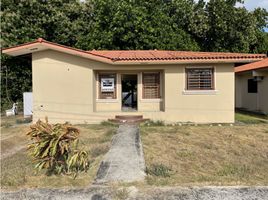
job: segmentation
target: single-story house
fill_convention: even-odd
[[[268,115],[268,58],[261,61],[243,65],[235,68],[235,82],[236,86],[235,93],[235,104],[236,108],[245,109],[251,111],[255,111],[263,113]]]
[[[153,120],[163,120],[167,122],[227,123],[234,123],[235,94],[234,81],[234,67],[236,63],[248,63],[261,60],[267,56],[263,54],[254,54],[232,53],[173,51],[151,50],[99,50],[85,51],[50,42],[41,38],[36,41],[4,49],[3,53],[13,56],[32,54],[33,118],[33,122],[47,116],[50,122],[95,123],[112,118],[116,115],[142,115]]]

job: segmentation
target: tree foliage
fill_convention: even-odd
[[[243,3],[243,0],[211,0],[207,3],[203,0],[196,1],[191,0],[83,0],[2,0],[1,11],[1,46],[5,47],[31,41],[41,37],[47,40],[87,50],[94,49],[149,49],[205,51],[240,52],[266,53],[268,49],[268,37],[264,30],[267,26],[268,16],[267,10],[258,7],[253,11],[249,11],[242,7],[237,7],[236,3]],[[8,102],[7,93],[12,101],[20,101],[22,97],[22,91],[31,91],[31,68],[27,57],[19,58],[12,58],[2,55],[1,82],[1,90],[2,106]],[[6,68],[8,72],[8,85],[6,85]]]
[[[175,23],[173,21],[169,15],[169,9],[170,3],[162,0],[152,0],[146,1],[138,0],[134,1],[118,0],[93,0],[86,3],[92,5],[92,23],[89,27],[88,34],[83,36],[78,43],[78,46],[85,49],[167,49],[174,50],[178,49],[183,50],[199,50],[198,45],[192,36],[182,29]]]
[[[80,21],[81,9],[83,5],[79,1],[73,0],[64,1],[62,0],[44,1],[40,0],[2,0],[1,5],[1,46],[4,47],[12,46],[31,41],[36,39],[42,37],[50,41],[58,42],[67,45],[73,46],[76,42],[76,34],[84,27]],[[2,111],[12,106],[12,102],[22,101],[23,92],[31,91],[31,56],[23,56],[14,58],[3,55],[1,55],[1,109]],[[18,106],[22,106],[21,102]]]

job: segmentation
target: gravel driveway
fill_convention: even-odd
[[[212,200],[268,200],[268,187],[213,187],[215,186],[207,187],[193,187],[189,188],[175,187],[153,188],[149,188],[140,190],[134,187],[134,186],[123,189],[113,189],[109,187],[99,186],[95,186],[85,189],[68,190],[44,189],[32,189],[22,190],[14,192],[1,192],[1,199],[4,200],[18,199],[23,200],[37,199],[46,200],[65,200],[100,200],[125,199],[132,200],[136,199],[143,200]]]

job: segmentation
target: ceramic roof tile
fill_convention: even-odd
[[[107,63],[119,64],[132,63],[132,64],[146,62],[157,63],[166,63],[189,62],[210,62],[214,61],[229,62],[248,62],[257,61],[262,59],[267,56],[264,54],[256,54],[234,53],[212,52],[204,52],[182,51],[155,50],[96,50],[86,51],[70,47],[47,41],[41,38],[38,39],[38,40],[13,47],[2,49],[2,52],[11,55],[20,55],[28,53],[32,53],[30,48],[34,47],[34,45],[42,45],[46,48],[49,48],[72,54]]]
[[[265,59],[264,59],[260,61],[247,64],[240,66],[235,68],[235,71],[236,73],[241,72],[253,70],[264,68],[268,68],[268,58],[267,58]]]
[[[90,53],[97,56],[102,56],[106,58],[110,59],[114,61],[125,61],[129,60],[133,61],[146,60],[174,60],[195,59],[227,59],[260,58],[264,58],[264,54],[255,54],[235,53],[213,52],[202,52],[180,51],[174,51],[152,50],[102,50],[95,50],[91,51],[87,51]]]

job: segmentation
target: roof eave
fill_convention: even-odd
[[[81,50],[56,44],[56,43],[49,42],[42,39],[39,39],[33,42],[27,43],[25,43],[25,44],[7,48],[3,49],[2,48],[2,53],[12,56],[16,56],[34,53],[50,49],[58,51],[85,58],[101,62],[106,63],[112,64],[114,62],[109,59],[93,55],[91,53]]]
[[[235,73],[240,73],[252,71],[257,70],[268,69],[268,66],[265,66],[256,68],[242,69],[235,69]]]
[[[174,60],[168,59],[158,59],[152,60],[148,59],[140,60],[115,60],[104,56],[96,55],[93,53],[86,51],[66,46],[51,42],[45,40],[40,38],[35,41],[27,43],[13,47],[6,48],[2,50],[2,53],[9,55],[14,56],[29,54],[50,49],[69,54],[100,62],[109,64],[114,65],[139,65],[144,64],[142,65],[169,64],[179,64],[202,63],[248,63],[262,60],[265,56],[265,54],[250,56],[242,58],[208,58],[210,57],[202,58],[193,58],[195,57],[187,58],[188,57],[183,58],[173,59]]]

